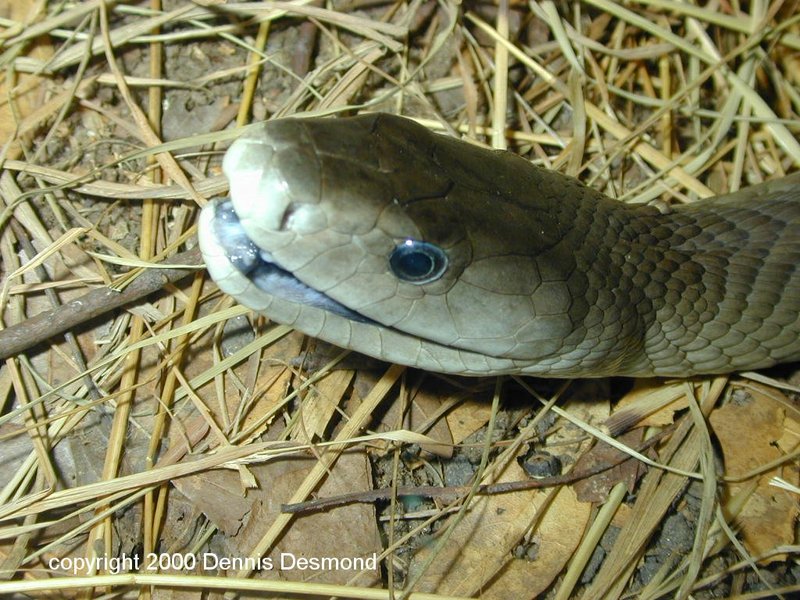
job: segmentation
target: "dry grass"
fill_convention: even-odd
[[[505,481],[525,445],[544,434],[538,445],[583,455],[593,436],[608,438],[647,413],[652,428],[673,427],[655,448],[637,456],[651,466],[629,497],[624,483],[612,484],[601,510],[579,501],[569,486],[499,495],[502,506],[470,493],[429,504],[416,515],[389,493],[391,523],[377,551],[387,567],[383,576],[284,581],[248,568],[231,569],[224,580],[187,569],[132,573],[56,572],[47,563],[51,558],[117,556],[122,553],[198,553],[212,546],[240,556],[264,557],[289,543],[307,517],[266,511],[258,535],[246,540],[223,524],[226,507],[204,505],[220,484],[210,473],[233,474],[234,497],[256,498],[260,469],[295,456],[311,460],[296,485],[280,489],[282,501],[301,502],[314,496],[353,448],[368,473],[367,454],[388,458],[390,487],[416,480],[456,437],[446,413],[477,419],[474,429],[497,427],[497,405],[514,402],[498,387],[493,408],[472,402],[486,382],[428,390],[428,380],[394,365],[381,374],[332,370],[334,361],[310,375],[297,370],[291,360],[310,342],[235,305],[198,271],[135,307],[104,317],[65,336],[45,332],[48,343],[6,361],[0,372],[0,574],[0,594],[163,596],[180,587],[189,593],[262,592],[268,597],[390,598],[399,578],[417,584],[411,598],[531,597],[540,590],[555,598],[683,597],[719,583],[734,598],[766,564],[773,594],[798,587],[768,569],[798,561],[792,520],[762,547],[748,539],[744,508],[776,469],[797,486],[798,409],[786,396],[798,388],[753,374],[694,382],[653,382],[633,406],[609,416],[608,396],[578,382],[550,391],[542,411],[502,413],[517,425],[477,445],[483,482]],[[293,115],[331,115],[380,110],[410,115],[432,128],[512,150],[629,202],[693,200],[786,174],[800,165],[800,12],[796,1],[750,4],[746,14],[724,1],[702,6],[670,0],[500,3],[341,1],[326,9],[313,2],[222,3],[203,0],[107,5],[97,0],[70,4],[5,1],[2,16],[2,174],[0,178],[0,315],[5,328],[102,285],[125,288],[136,274],[191,244],[198,206],[226,189],[219,168],[221,150],[249,121]],[[775,402],[778,432],[743,422],[775,445],[778,456],[752,462],[719,502],[719,474],[707,425],[708,414],[732,397],[756,389],[761,403]],[[680,508],[688,481],[702,481],[691,549],[641,584],[634,575],[670,509]],[[620,532],[590,584],[580,585],[580,575],[610,523]],[[247,315],[256,334],[226,347],[222,329]],[[411,443],[430,450],[403,476],[401,450]],[[410,559],[406,546],[433,532],[432,523],[442,524],[435,542]],[[575,530],[574,546],[547,543],[551,525],[557,531]],[[536,562],[511,559],[513,549],[539,544]],[[474,515],[514,515],[517,528],[500,519],[487,530]],[[354,469],[343,474],[361,493],[371,479]],[[686,414],[672,427],[663,406],[677,406]]]

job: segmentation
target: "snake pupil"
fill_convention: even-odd
[[[440,278],[447,268],[448,262],[446,253],[439,247],[431,243],[408,239],[395,246],[389,258],[389,266],[394,275],[400,279],[409,283],[420,284],[428,283]]]

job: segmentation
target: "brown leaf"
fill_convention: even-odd
[[[491,403],[483,399],[476,400],[468,399],[460,404],[447,414],[446,420],[452,435],[454,444],[458,444],[487,424],[491,415]]]
[[[301,426],[293,432],[292,439],[304,443],[321,438],[324,434],[342,401],[345,394],[351,383],[354,373],[350,370],[339,369],[329,372],[324,378],[317,382],[302,404],[301,415],[302,419]]]
[[[12,97],[13,106],[8,102],[0,102],[0,147],[17,134],[18,119],[23,118],[30,114],[43,103],[47,91],[45,86],[47,79],[32,74],[22,73],[17,73],[11,90],[7,88],[9,79],[4,78],[0,86],[0,97],[5,98]],[[0,15],[13,21],[28,22],[33,18],[32,9],[37,10],[41,8],[38,4],[20,0],[11,0],[7,2],[0,3]],[[29,57],[41,60],[45,60],[53,55],[52,47],[44,37],[29,46],[27,53]],[[16,158],[22,150],[16,140],[9,148],[6,158]]]
[[[635,425],[659,427],[673,424],[675,412],[686,408],[688,404],[686,396],[686,383],[682,381],[667,382],[651,379],[635,380],[632,389],[617,402],[614,413],[609,419],[607,425],[612,432],[626,431]]]
[[[710,414],[711,425],[722,447],[727,475],[734,478],[742,476],[784,455],[788,449],[784,444],[789,438],[795,445],[800,429],[800,423],[785,414],[783,406],[791,404],[787,398],[777,390],[748,383],[748,395],[737,394],[732,401]],[[798,514],[797,502],[789,492],[769,485],[769,479],[779,476],[796,485],[798,481],[797,466],[792,464],[769,471],[757,477],[757,484],[736,519],[745,546],[752,554],[759,554],[779,545],[792,543],[794,539],[794,524]],[[752,486],[752,479],[741,482],[726,485],[727,494],[732,500]],[[779,556],[771,560],[783,560]]]
[[[472,595],[480,592],[482,598],[532,598],[550,585],[573,555],[589,517],[591,505],[577,501],[573,491],[568,488],[557,490],[538,490],[476,498],[444,548],[421,579],[419,585],[419,590],[455,595]],[[521,468],[513,461],[497,481],[518,481],[527,478]],[[515,558],[514,551],[520,545],[535,546],[536,560]],[[411,570],[420,568],[434,547],[434,543],[424,548],[414,557]],[[528,533],[534,527],[532,535]]]
[[[450,395],[452,390],[448,388],[440,389],[432,379],[426,378],[416,391],[412,390],[410,404],[400,401],[392,402],[386,406],[386,411],[380,417],[380,422],[376,423],[375,431],[382,432],[401,429],[422,433],[428,437],[442,443],[433,443],[421,444],[421,450],[443,458],[450,458],[453,453],[453,440],[445,418],[437,417],[443,406],[452,400]],[[374,374],[359,372],[357,377],[356,396],[366,390],[368,392],[374,384]],[[365,387],[366,382],[371,387]]]
[[[612,487],[620,481],[624,481],[629,492],[633,491],[638,480],[644,473],[645,468],[639,460],[629,459],[616,466],[576,483],[575,488],[578,499],[584,502],[591,502],[600,503],[605,502]],[[574,471],[578,472],[592,469],[596,466],[613,464],[618,462],[625,457],[624,453],[602,441],[598,442],[593,448],[579,459],[575,466]],[[638,446],[643,440],[643,429],[635,429],[617,438],[622,443],[634,448]]]
[[[316,458],[298,457],[285,457],[277,461],[248,467],[259,483],[259,488],[242,493],[238,473],[231,471],[215,471],[174,481],[175,486],[185,495],[216,525],[228,536],[225,545],[229,558],[247,557],[267,531],[280,510],[281,504],[288,501],[316,463]],[[304,570],[297,568],[282,569],[281,557],[330,558],[370,557],[382,550],[373,507],[365,504],[352,504],[324,512],[298,516],[267,557],[273,567],[260,570],[263,578],[301,581],[310,580],[334,584],[345,584],[357,575],[358,571],[342,569]],[[342,454],[319,490],[320,496],[332,496],[369,489],[371,485],[368,461],[363,453],[347,452]],[[362,575],[357,581],[361,585],[369,585],[379,581],[379,568]]]

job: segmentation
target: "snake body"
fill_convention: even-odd
[[[644,376],[683,376],[761,368],[800,358],[800,173],[730,194],[666,209],[620,203],[566,176],[536,167],[509,152],[487,150],[432,132],[410,120],[382,113],[351,118],[281,120],[264,123],[233,143],[222,164],[230,183],[231,199],[209,204],[201,214],[199,239],[209,271],[221,289],[245,305],[308,334],[381,359],[435,371],[471,375],[514,373],[555,377]]]

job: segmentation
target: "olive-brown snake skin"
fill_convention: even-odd
[[[435,371],[469,375],[516,373],[555,377],[678,376],[756,369],[800,358],[800,173],[723,196],[665,210],[623,204],[558,173],[541,169],[508,152],[490,151],[432,132],[409,120],[380,113],[347,119],[280,120],[263,124],[233,143],[222,164],[231,186],[231,201],[211,203],[202,212],[199,239],[210,274],[223,290],[245,305],[308,334],[381,359]]]

